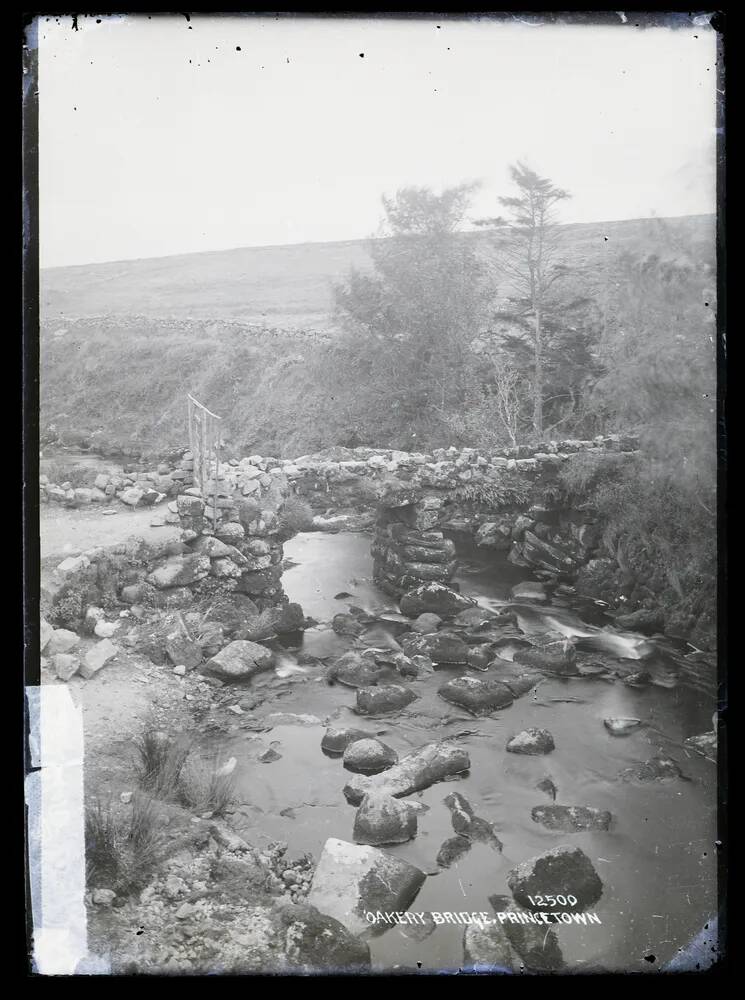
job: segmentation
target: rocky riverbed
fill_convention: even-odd
[[[84,711],[87,799],[106,797],[123,816],[139,796],[133,742],[146,727],[175,742],[188,737],[193,759],[230,776],[231,796],[218,810],[155,797],[156,827],[164,852],[144,885],[133,890],[90,880],[88,901],[91,957],[87,969],[165,972],[350,969],[373,970],[543,969],[655,969],[674,958],[716,913],[716,740],[710,737],[715,701],[687,685],[679,648],[661,637],[621,630],[594,603],[526,578],[525,570],[457,542],[460,560],[454,591],[436,586],[415,589],[399,606],[373,584],[368,534],[301,534],[285,544],[284,591],[316,625],[260,644],[266,655],[237,684],[211,665],[219,650],[198,644],[194,661],[175,663],[195,651],[194,612],[126,610],[106,639],[108,615],[91,623],[90,634],[47,633],[43,681],[66,684]],[[509,934],[442,920],[442,913],[507,912],[508,904],[530,921],[528,898],[552,889],[586,898],[582,908],[599,922],[555,924],[537,947],[532,923]],[[88,661],[104,641],[115,651],[100,669],[62,681],[55,673],[59,655]],[[367,911],[421,913],[410,921],[370,927]],[[232,644],[225,633],[219,660]]]

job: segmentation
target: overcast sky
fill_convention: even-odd
[[[407,185],[445,186],[467,180],[482,181],[473,215],[496,214],[498,194],[508,193],[508,165],[521,159],[574,195],[564,208],[565,221],[587,221],[714,212],[716,34],[706,26],[641,30],[628,23],[606,28],[472,21],[223,18],[141,15],[79,19],[76,31],[70,17],[40,18],[40,247],[42,267],[261,245],[352,239],[372,235],[381,219],[380,196]]]

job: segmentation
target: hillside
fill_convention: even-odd
[[[150,318],[167,317],[237,321],[271,327],[326,330],[332,328],[332,282],[341,279],[352,266],[362,269],[370,266],[367,240],[249,248],[41,270],[41,319],[52,324],[81,317],[138,315]],[[655,229],[654,219],[566,225],[567,245],[575,261],[591,267],[601,265],[608,255],[622,250],[643,250]],[[665,221],[683,249],[713,239],[714,216],[691,216]],[[481,232],[466,236],[485,247],[490,236]]]

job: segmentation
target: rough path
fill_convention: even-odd
[[[159,527],[150,527],[150,521],[155,517],[162,517],[166,511],[166,503],[150,508],[132,510],[116,501],[112,506],[118,513],[111,515],[104,515],[101,508],[85,508],[70,510],[58,507],[40,509],[40,530],[41,559],[53,556],[63,558],[71,553],[71,549],[83,550],[97,546],[111,546],[124,541],[134,533],[147,541],[178,537],[180,533],[179,525],[167,525]]]

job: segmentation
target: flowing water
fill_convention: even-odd
[[[639,689],[600,678],[548,678],[509,708],[477,720],[438,698],[436,691],[446,678],[467,672],[462,668],[439,668],[432,677],[411,684],[421,698],[393,718],[365,719],[353,713],[354,690],[325,684],[320,666],[299,666],[291,651],[280,657],[276,674],[254,680],[255,689],[276,695],[261,707],[267,731],[229,736],[221,750],[235,757],[240,806],[232,820],[246,838],[287,841],[291,857],[310,851],[317,858],[328,836],[351,841],[355,811],[341,793],[348,776],[339,758],[325,756],[320,746],[326,722],[377,732],[400,756],[426,743],[459,733],[471,759],[471,769],[461,780],[439,783],[411,797],[428,808],[419,815],[419,833],[412,842],[386,849],[430,873],[411,908],[415,911],[491,912],[488,896],[507,892],[506,874],[517,863],[561,844],[577,845],[591,858],[604,884],[602,899],[594,908],[601,925],[555,927],[568,968],[652,971],[667,963],[700,932],[717,911],[716,765],[682,747],[684,738],[712,729],[713,698],[676,683],[676,646],[614,630],[598,605],[565,597],[547,607],[515,606],[520,626],[528,635],[563,634],[629,673],[644,668],[653,674],[653,685]],[[369,535],[342,533],[334,535],[301,534],[284,547],[289,563],[282,582],[289,597],[321,624],[304,635],[302,651],[332,659],[355,642],[330,630],[332,616],[352,605],[369,609],[396,608],[372,583]],[[369,940],[375,969],[456,970],[462,963],[462,927],[445,924],[430,928],[394,926]],[[499,557],[461,545],[462,566],[456,578],[462,592],[495,609],[509,603],[509,588],[530,575]],[[444,797],[454,789],[466,796],[478,815],[494,823],[504,846],[502,855],[479,843],[449,869],[438,869],[435,859],[442,842],[454,835]],[[531,808],[552,802],[536,785],[549,776],[557,789],[556,803],[608,809],[614,818],[609,832],[562,833],[548,831],[531,819]],[[686,778],[640,783],[620,780],[619,771],[661,753],[676,759]],[[548,728],[557,746],[548,756],[525,757],[504,752],[508,737],[527,727]],[[602,723],[606,717],[636,717],[645,723],[624,738],[611,736]],[[256,759],[270,745],[282,756],[270,765]],[[376,644],[387,635],[384,625],[377,625]]]

